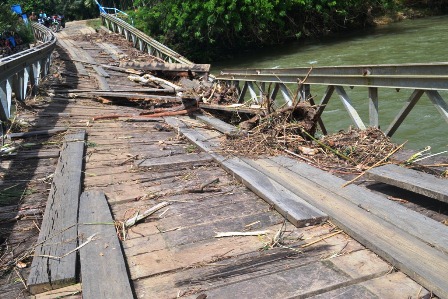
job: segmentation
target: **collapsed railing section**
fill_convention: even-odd
[[[109,14],[101,13],[100,15],[103,25],[113,32],[118,33],[124,36],[127,40],[132,42],[134,47],[138,49],[143,52],[146,52],[153,56],[157,57],[167,62],[171,63],[194,64],[191,61],[159,42],[145,34],[119,18]]]
[[[389,136],[393,135],[424,93],[433,104],[448,124],[448,105],[438,91],[448,91],[448,63],[433,63],[431,64],[374,65],[303,68],[273,69],[242,69],[224,70],[216,79],[233,85],[239,90],[239,103],[244,103],[248,91],[251,100],[267,108],[267,101],[275,102],[280,92],[286,105],[293,105],[294,100],[310,100],[314,103],[311,93],[311,85],[327,86],[319,104],[317,115],[321,116],[335,91],[339,97],[355,126],[360,129],[365,129],[366,125],[362,120],[354,106],[345,88],[362,87],[367,88],[369,107],[369,126],[379,128],[378,88],[401,89],[414,90],[408,99],[384,132]],[[286,84],[296,84],[298,88],[297,92],[292,92]],[[323,121],[319,121],[323,134],[327,133]]]
[[[56,45],[56,38],[51,30],[42,25],[37,23],[33,23],[32,28],[37,45],[29,49],[4,58],[0,59],[0,100],[1,104],[0,111],[0,121],[6,121],[11,117],[12,105],[12,97],[14,93],[16,99],[23,102],[28,94],[35,95],[41,79],[48,74],[51,61],[51,54]]]

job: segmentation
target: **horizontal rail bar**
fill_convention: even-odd
[[[397,88],[435,90],[448,90],[448,75],[435,76],[431,75],[368,75],[326,75],[314,74],[312,70],[306,80],[306,84],[315,85],[329,85],[348,86],[371,87]],[[288,74],[277,73],[269,74],[252,74],[226,73],[225,75],[221,75],[216,78],[218,80],[231,80],[257,82],[288,83],[298,83],[298,80],[303,80],[307,75],[302,73]]]
[[[270,68],[231,69],[223,70],[220,75],[239,74],[253,75],[258,74],[274,74],[291,75],[303,77],[312,69],[311,73],[315,75],[448,75],[448,62],[436,62],[434,63],[423,63],[401,64],[358,65],[332,66],[311,67],[283,68],[274,69]]]

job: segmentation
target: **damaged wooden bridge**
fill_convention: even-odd
[[[222,151],[222,140],[238,131],[235,127],[200,112],[190,91],[200,88],[197,78],[208,84],[209,66],[193,64],[180,55],[158,47],[153,40],[104,14],[104,25],[124,36],[116,35],[104,28],[98,33],[83,22],[70,22],[58,35],[49,79],[42,85],[45,93],[26,102],[27,107],[18,107],[15,125],[28,128],[26,133],[12,133],[7,136],[15,149],[1,159],[2,195],[0,221],[10,229],[2,237],[8,246],[2,249],[2,262],[18,280],[3,280],[0,289],[4,298],[28,297],[31,293],[36,298],[341,298],[448,298],[448,226],[362,185],[350,184],[344,179],[287,156],[258,158],[240,157]],[[367,171],[366,176],[385,185],[397,186],[429,201],[448,202],[448,180],[398,166],[386,165]],[[146,77],[154,86],[142,87],[141,81],[129,80],[128,76],[144,77],[145,70],[183,77],[174,85],[168,80]],[[151,101],[182,104],[170,114],[158,113]],[[446,111],[445,104],[437,98],[434,103],[439,111]],[[149,117],[144,113],[147,109],[154,113]],[[126,100],[127,105],[115,105]],[[19,216],[32,209],[33,213]]]

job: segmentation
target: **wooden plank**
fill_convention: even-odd
[[[139,167],[150,167],[151,169],[170,168],[175,168],[188,166],[193,165],[202,164],[206,164],[212,162],[213,158],[209,154],[200,152],[202,153],[194,154],[175,155],[171,156],[159,157],[149,159],[139,160],[135,161],[135,165]]]
[[[433,247],[410,234],[409,228],[404,230],[387,221],[375,215],[361,205],[356,205],[344,198],[324,188],[312,181],[310,173],[296,172],[278,166],[277,168],[271,168],[266,174],[296,194],[303,194],[308,195],[307,200],[316,207],[327,213],[332,221],[359,242],[376,253],[429,290],[434,292],[438,297],[448,297],[448,281],[444,278],[448,277],[448,262],[446,254]],[[425,223],[419,223],[430,227],[437,222],[429,220]],[[398,211],[391,210],[390,217],[395,218]],[[447,234],[446,228],[442,235]],[[318,180],[323,180],[320,176]]]
[[[301,197],[284,188],[279,184],[254,168],[244,162],[238,158],[232,158],[221,161],[222,167],[232,174],[245,185],[256,194],[262,198],[272,206],[282,215],[294,225],[297,227],[307,226],[321,223],[327,220],[327,215],[318,209],[311,205]]]
[[[67,254],[76,248],[77,244],[77,222],[79,198],[81,187],[81,179],[84,149],[85,131],[80,131],[76,133],[66,135],[64,144],[63,144],[51,187],[37,244],[28,279],[28,285],[31,293],[35,294],[54,289],[60,288],[75,283],[77,276],[76,265],[77,257],[76,253]]]
[[[237,134],[239,130],[234,126],[227,123],[217,118],[208,116],[206,115],[196,114],[195,117],[201,121],[211,126],[215,129],[219,131],[224,134],[231,135]]]
[[[41,130],[33,131],[18,133],[11,133],[6,135],[7,138],[14,139],[25,138],[29,137],[42,136],[50,136],[67,131],[67,128],[57,128],[59,129]]]
[[[272,159],[279,164],[268,166],[268,169],[276,169],[281,165],[298,174],[300,174],[316,184],[322,189],[323,188],[344,198],[354,204],[368,211],[372,214],[394,225],[426,243],[448,254],[448,238],[446,226],[431,219],[417,212],[411,210],[403,206],[396,202],[391,201],[382,196],[372,192],[366,189],[352,184],[341,189],[341,187],[346,181],[328,173],[315,168],[303,163],[299,163],[295,160],[284,157],[276,157]]]
[[[366,174],[371,179],[401,188],[448,203],[448,180],[435,177],[435,176],[418,171],[392,164],[381,166],[369,170]]]
[[[361,285],[377,296],[377,298],[414,298],[414,295],[416,298],[430,298],[433,296],[427,290],[423,288],[414,281],[401,272],[396,272],[384,276],[361,283]],[[419,296],[417,297],[417,293]]]
[[[83,298],[107,299],[110,298],[134,298],[120,243],[118,239],[111,213],[104,193],[100,191],[89,191],[82,194],[80,199],[79,220],[80,225],[79,229],[79,233],[85,239],[90,236],[95,235],[94,239],[80,249],[80,255],[82,288]],[[82,225],[86,223],[93,225]]]
[[[322,242],[318,242],[312,246],[304,248],[299,251],[278,247],[266,250],[261,250],[256,237],[236,237],[229,239],[218,239],[212,243],[208,242],[203,244],[196,243],[174,251],[170,257],[174,263],[183,268],[176,271],[169,271],[134,281],[135,288],[138,294],[147,294],[147,298],[156,294],[163,298],[174,298],[178,292],[184,295],[199,289],[208,294],[208,290],[218,289],[227,285],[240,283],[265,276],[275,277],[275,273],[315,263],[325,257],[331,256],[336,252],[342,252],[346,254],[364,249],[360,244],[353,240],[348,239],[342,234],[338,234]],[[322,235],[328,234],[329,226],[325,225],[308,228],[293,228],[289,226],[290,237],[302,236],[309,242],[319,239]],[[291,248],[298,249],[303,245],[304,240],[288,244]],[[273,293],[282,288],[283,284],[270,284]],[[216,257],[226,256],[223,260],[217,262]],[[274,233],[278,228],[271,228]],[[368,262],[363,266],[368,268]],[[240,298],[251,298],[242,296]],[[154,260],[158,257],[154,255]],[[191,258],[192,262],[188,263]]]
[[[58,39],[58,42],[60,46],[64,48],[65,51],[69,52],[70,55],[72,59],[78,59],[79,61],[79,58],[77,54],[72,48],[71,46],[66,43],[63,39]],[[79,75],[85,76],[89,76],[88,72],[87,71],[81,63],[77,61],[75,61],[73,62],[76,68]]]
[[[71,46],[72,51],[76,54],[76,58],[83,59],[87,61],[92,64],[93,64],[92,67],[99,76],[104,78],[108,78],[111,76],[100,66],[94,64],[98,64],[97,63],[89,53],[76,45],[74,41],[70,39],[65,39],[65,43]],[[77,50],[72,50],[75,49]]]

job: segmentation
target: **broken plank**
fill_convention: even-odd
[[[150,167],[151,169],[170,168],[176,167],[175,168],[195,165],[202,164],[207,164],[213,161],[213,159],[208,153],[202,153],[195,154],[190,154],[176,155],[163,157],[159,157],[150,159],[140,160],[135,161],[135,164],[140,167]]]
[[[134,298],[120,242],[118,239],[111,213],[104,193],[100,191],[89,191],[82,194],[80,199],[79,220],[80,225],[79,230],[79,234],[85,237],[90,236],[95,234],[95,238],[80,249],[80,255],[82,288],[83,298],[107,299],[108,298]]]
[[[76,253],[67,254],[76,249],[77,243],[77,222],[79,198],[81,187],[81,179],[84,150],[85,131],[80,131],[76,133],[66,135],[53,179],[41,227],[37,244],[28,279],[28,284],[30,292],[34,294],[67,286],[76,282],[77,274],[76,264],[77,258]]]
[[[446,179],[438,178],[433,175],[392,164],[386,165],[370,169],[366,173],[369,178],[380,182],[398,187],[407,190],[448,203],[448,180]]]

